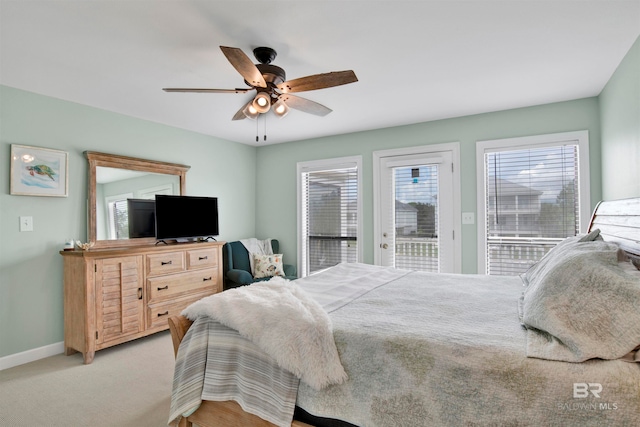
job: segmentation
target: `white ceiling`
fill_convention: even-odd
[[[294,110],[282,120],[269,113],[266,124],[269,143],[278,143],[589,97],[598,95],[640,33],[640,0],[626,1],[595,0],[589,1],[307,1],[75,0],[0,0],[0,84],[255,146],[256,121],[230,121],[235,112],[251,98],[251,94],[206,94],[164,93],[162,87],[243,88],[243,80],[220,51],[219,45],[239,47],[253,59],[252,48],[267,45],[279,52],[274,64],[285,68],[288,79],[332,71],[354,69],[359,83],[297,94],[333,109],[332,113],[322,118]],[[259,121],[259,144],[263,144],[264,121]]]

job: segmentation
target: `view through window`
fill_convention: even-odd
[[[484,164],[487,273],[494,275],[512,275],[524,272],[560,241],[569,236],[576,235],[580,229],[579,147],[576,143],[513,150],[489,151],[484,153]]]
[[[303,276],[313,274],[343,262],[355,262],[359,261],[358,242],[359,218],[359,176],[357,163],[352,162],[345,164],[328,165],[317,167],[310,166],[304,167],[300,170],[301,238],[301,258],[299,262]]]
[[[435,272],[439,272],[438,217],[439,210],[438,205],[438,164],[407,167],[399,167],[393,168],[395,187],[395,265],[398,268]]]

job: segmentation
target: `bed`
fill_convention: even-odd
[[[186,310],[183,316],[169,319],[177,359],[170,422],[203,426],[325,426],[476,425],[640,425],[640,270],[640,198],[598,204],[587,234],[565,240],[523,276],[505,277],[421,273],[360,264],[341,264],[322,273],[290,283],[272,283],[272,289],[253,289],[249,296],[230,293]],[[261,307],[274,301],[283,304],[261,314]],[[287,312],[301,301],[302,312]],[[327,342],[327,326],[333,342]],[[303,347],[302,356],[293,354]]]

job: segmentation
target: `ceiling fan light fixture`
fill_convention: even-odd
[[[268,112],[271,107],[271,99],[269,94],[265,92],[259,92],[254,99],[251,105],[253,106],[258,113],[264,113]]]
[[[255,96],[237,110],[232,118],[233,121],[242,120],[246,118],[254,120],[258,119],[259,115],[267,113],[273,105],[274,114],[281,118],[286,116],[291,108],[318,116],[327,116],[332,110],[316,102],[290,94],[294,93],[329,88],[359,81],[353,70],[335,71],[311,75],[290,80],[286,80],[286,73],[284,69],[272,63],[278,53],[270,47],[258,47],[254,49],[254,55],[259,63],[255,64],[240,48],[220,46],[221,51],[229,62],[241,76],[248,87],[231,89],[197,88],[164,88],[164,92],[217,93],[246,93],[252,91],[257,91]]]
[[[281,118],[285,117],[288,113],[289,113],[290,109],[282,100],[278,100],[273,106],[275,115]]]
[[[249,119],[255,120],[259,114],[258,110],[253,107],[252,103],[250,103],[246,105],[246,106],[243,110],[243,114]]]

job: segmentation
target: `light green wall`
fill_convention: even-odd
[[[602,148],[603,198],[608,200],[635,197],[640,197],[640,36],[629,51],[609,81],[600,95],[600,110],[602,134]]]
[[[581,130],[589,130],[590,146],[591,199],[593,206],[601,197],[599,106],[597,97],[572,101],[424,123],[412,125],[261,147],[258,151],[256,204],[259,208],[256,219],[256,231],[259,236],[279,238],[286,263],[296,263],[296,162],[356,155],[363,155],[363,226],[364,262],[373,264],[373,151],[386,149],[452,142],[459,142],[461,153],[461,212],[476,212],[476,141]],[[464,225],[462,229],[462,273],[476,273],[477,269],[477,226]]]
[[[4,86],[0,86],[0,223],[0,357],[63,341],[62,257],[58,253],[67,238],[72,237],[86,241],[86,223],[87,163],[82,152],[89,150],[189,165],[191,169],[187,175],[187,194],[219,197],[221,240],[255,235],[255,192],[256,148],[48,97],[38,95]],[[61,198],[10,195],[9,162],[11,144],[38,146],[69,152],[69,197]],[[19,216],[33,216],[34,232],[19,232]]]
[[[0,180],[2,188],[0,195],[0,357],[59,342],[63,339],[62,318],[62,262],[58,252],[67,237],[86,239],[86,164],[82,151],[92,150],[192,165],[187,180],[188,194],[215,195],[220,198],[221,239],[228,240],[252,236],[279,238],[288,263],[296,263],[296,162],[363,154],[365,262],[373,262],[372,152],[377,150],[458,141],[461,147],[462,212],[476,212],[475,141],[587,129],[590,133],[591,205],[602,198],[640,197],[640,44],[637,40],[599,97],[379,130],[255,148],[5,87],[0,86]],[[11,143],[52,148],[69,152],[69,198],[9,196],[9,155]],[[476,227],[464,225],[462,229],[462,268],[464,273],[476,273]],[[34,216],[34,232],[18,233],[18,216]]]

